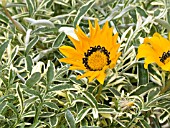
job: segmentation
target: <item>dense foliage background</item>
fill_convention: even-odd
[[[170,128],[170,111],[169,72],[163,71],[155,65],[150,65],[148,70],[144,69],[143,64],[143,60],[136,60],[137,49],[143,38],[152,36],[156,31],[166,38],[168,37],[170,18],[170,0],[75,0],[1,0],[0,9],[0,127],[5,128],[63,128]],[[58,49],[61,45],[72,45],[65,33],[70,34],[74,34],[72,30],[78,24],[88,35],[88,20],[94,21],[97,18],[101,27],[108,19],[110,26],[114,26],[114,33],[118,32],[119,36],[118,43],[122,44],[119,50],[123,53],[117,63],[116,67],[109,71],[109,75],[106,79],[104,85],[100,85],[97,80],[89,83],[86,78],[79,80],[75,79],[77,75],[83,73],[80,71],[72,71],[68,70],[69,66],[68,64],[61,63],[57,60],[63,56]],[[103,87],[100,97],[98,97],[99,87]]]

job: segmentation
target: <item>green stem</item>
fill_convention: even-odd
[[[100,98],[101,93],[102,91],[103,85],[101,84],[100,83],[98,93],[96,97],[97,102]]]
[[[170,87],[169,85],[167,85],[161,90],[160,94],[162,94],[166,92]]]
[[[161,90],[160,94],[162,94],[166,92],[170,87],[170,79],[168,79],[165,84],[165,85]]]
[[[41,102],[40,105],[38,107],[35,117],[34,122],[38,122],[38,119],[41,112],[42,104]]]

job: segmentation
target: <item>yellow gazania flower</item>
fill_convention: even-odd
[[[154,37],[149,38],[145,38],[143,44],[140,45],[138,49],[137,59],[141,58],[145,58],[145,62],[144,66],[147,70],[148,64],[153,63],[155,63],[164,70],[166,71],[170,71],[170,41],[162,37],[159,33],[156,33],[152,36]]]
[[[74,39],[70,36],[68,36],[70,40],[71,40],[75,47],[75,48],[68,46],[61,46],[59,49],[62,54],[63,54],[68,58],[63,58],[59,61],[71,64],[70,69],[71,70],[83,70],[86,72],[82,75],[77,77],[79,79],[84,77],[88,77],[90,82],[94,79],[96,78],[102,85],[106,76],[105,70],[109,68],[113,68],[116,64],[117,60],[121,53],[117,52],[120,45],[116,43],[118,37],[118,33],[113,36],[112,37],[113,28],[109,28],[108,22],[107,21],[101,30],[97,20],[95,20],[95,26],[94,28],[89,20],[89,27],[90,35],[89,37],[83,32],[79,26],[76,27],[75,33],[77,36],[79,40]]]

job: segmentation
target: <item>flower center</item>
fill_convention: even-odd
[[[169,62],[170,60],[170,51],[168,49],[168,52],[164,52],[162,55],[162,57],[159,57],[161,62],[164,63],[164,64]]]
[[[99,46],[91,47],[90,48],[86,53],[84,53],[85,58],[84,56],[83,61],[83,63],[87,70],[88,69],[92,71],[98,71],[102,70],[104,66],[109,65],[111,62],[109,55],[110,55],[110,51],[109,53],[105,48],[106,47],[102,47],[98,45]]]

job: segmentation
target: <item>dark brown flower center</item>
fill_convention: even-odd
[[[87,69],[91,71],[98,71],[102,70],[104,66],[109,65],[111,63],[110,56],[110,52],[109,52],[104,48],[106,47],[101,47],[100,45],[93,47],[90,47],[89,51],[88,49],[86,53],[84,53],[83,63],[86,68]]]
[[[159,57],[161,62],[165,64],[165,61],[168,60],[166,59],[170,57],[170,51],[168,49],[168,52],[164,52],[161,57]]]

